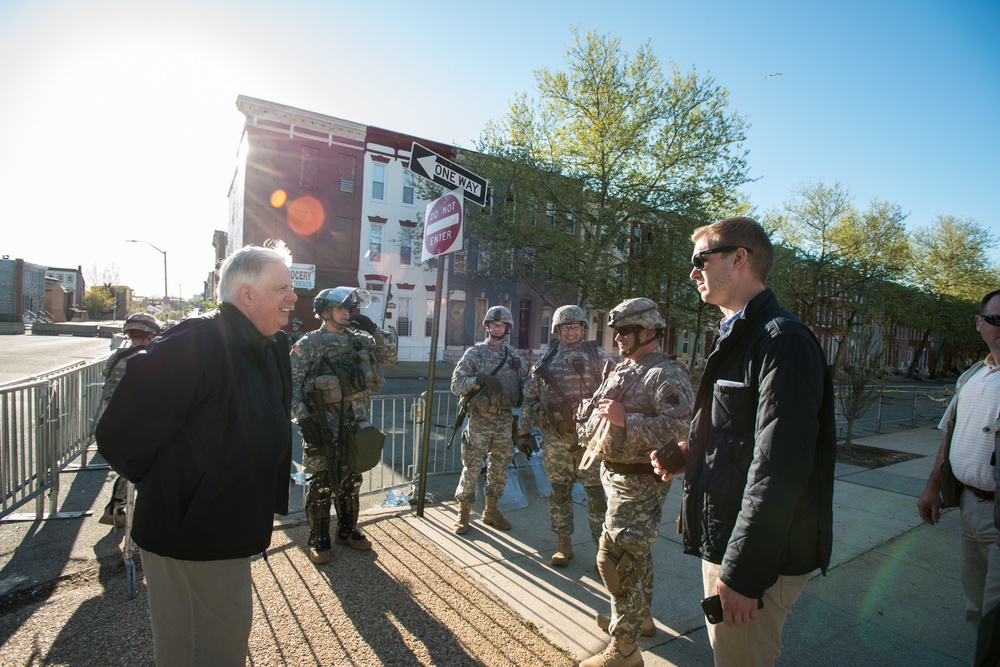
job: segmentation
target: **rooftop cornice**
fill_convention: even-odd
[[[331,145],[338,139],[364,143],[368,126],[357,123],[239,94],[236,104],[238,110],[246,116],[248,125],[262,129],[325,142]]]

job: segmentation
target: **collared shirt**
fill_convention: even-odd
[[[744,308],[739,311],[728,318],[724,318],[720,320],[719,329],[719,333],[716,344],[728,335],[734,323],[744,315],[745,305]]]
[[[1000,413],[1000,366],[991,354],[986,358],[984,366],[964,383],[959,394],[950,403],[938,427],[945,431],[954,410],[956,415],[954,431],[949,458],[956,478],[965,485],[985,491],[992,491],[995,487],[993,467],[990,463],[995,447],[995,436],[993,432],[984,432],[983,428],[993,424]]]

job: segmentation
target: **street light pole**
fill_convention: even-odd
[[[137,243],[143,243],[151,247],[163,255],[164,269],[164,287],[163,300],[164,322],[169,319],[169,297],[168,286],[167,263],[167,254],[165,250],[162,250],[148,241],[132,239],[130,240],[126,240],[126,242]]]

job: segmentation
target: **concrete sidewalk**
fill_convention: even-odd
[[[974,629],[964,621],[963,597],[958,575],[958,512],[949,510],[936,528],[922,525],[914,508],[940,442],[940,433],[932,428],[864,438],[857,443],[920,454],[921,458],[875,470],[838,465],[835,493],[835,530],[833,563],[828,575],[812,579],[785,629],[782,665],[968,665],[974,649]],[[430,479],[427,490],[442,502],[426,505],[423,518],[407,507],[389,519],[382,513],[363,518],[363,523],[389,522],[419,532],[437,546],[456,570],[466,573],[554,643],[579,661],[604,648],[609,638],[593,623],[597,613],[609,611],[608,597],[594,566],[595,551],[585,524],[585,505],[577,506],[576,557],[562,570],[548,565],[556,541],[548,526],[547,499],[539,496],[531,465],[518,470],[528,507],[504,510],[515,526],[507,533],[484,527],[478,520],[482,502],[474,510],[473,528],[461,538],[451,532],[458,508],[451,499],[456,480],[452,475]],[[24,596],[44,597],[62,580],[87,577],[102,565],[120,564],[120,539],[92,516],[76,518],[0,523],[0,615],[6,602]],[[696,559],[682,554],[674,523],[679,509],[679,487],[669,493],[659,542],[653,552],[656,576],[653,611],[658,631],[655,637],[640,640],[647,666],[713,664],[701,609],[700,567]],[[99,513],[111,490],[112,471],[95,466],[64,474],[59,506],[62,511]],[[305,521],[300,513],[282,521],[285,526]],[[281,585],[289,589],[303,585],[292,577]]]
[[[915,503],[922,490],[942,437],[934,428],[861,438],[855,443],[920,454],[920,459],[872,470],[838,464],[836,474],[834,551],[829,575],[812,578],[784,630],[782,665],[828,666],[894,664],[937,666],[970,664],[975,644],[974,628],[964,621],[964,599],[958,573],[958,511],[946,511],[937,527],[925,526],[918,517]],[[461,538],[450,532],[458,511],[454,502],[428,507],[424,519],[412,518],[418,529],[558,645],[581,660],[604,648],[609,637],[594,624],[596,613],[610,611],[609,599],[594,565],[596,551],[585,523],[585,505],[578,504],[574,537],[575,557],[565,569],[553,568],[547,563],[555,548],[555,536],[550,532],[545,499],[533,494],[534,479],[522,468],[520,478],[528,490],[528,507],[504,512],[514,525],[510,533],[497,532],[475,520],[469,533]],[[658,630],[656,637],[639,639],[647,667],[714,664],[699,602],[702,596],[699,560],[683,554],[675,523],[680,503],[679,486],[668,494],[660,537],[653,554],[656,579],[652,611]]]

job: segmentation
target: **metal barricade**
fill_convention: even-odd
[[[416,483],[419,473],[424,421],[427,416],[427,392],[417,396],[372,396],[369,405],[369,421],[387,435],[381,464],[365,474],[361,494],[379,493]],[[431,426],[428,450],[428,476],[453,474],[462,470],[460,447],[457,437],[451,449],[447,448],[458,409],[456,397],[449,391],[435,391],[431,408]]]
[[[871,433],[877,434],[911,428],[935,426],[941,418],[954,391],[954,385],[925,387],[910,385],[888,385],[878,389],[876,398],[861,416],[854,422],[854,432],[855,436]],[[842,437],[846,432],[847,421],[843,414],[838,400],[836,408],[836,418],[838,437]],[[839,393],[842,389],[838,386],[834,389]]]
[[[5,517],[32,499],[36,500],[35,519],[58,518],[59,475],[77,456],[82,456],[82,465],[86,467],[86,453],[100,401],[104,362],[104,358],[75,365],[19,384],[0,388],[0,518]],[[49,499],[47,513],[44,501],[46,493]]]

